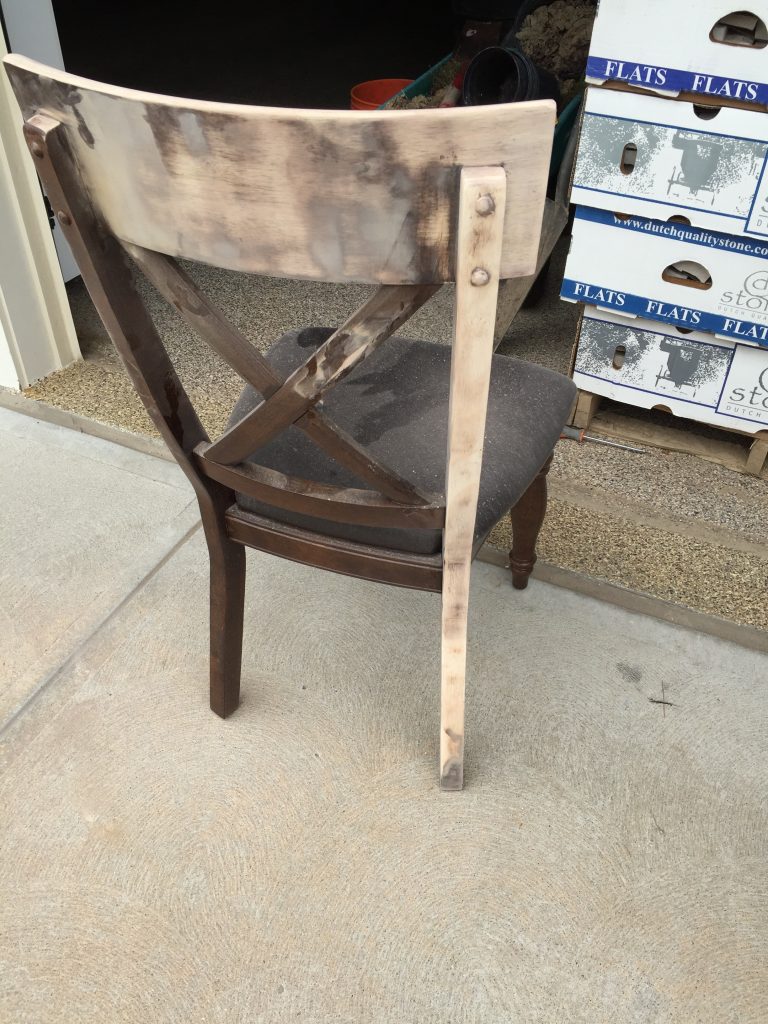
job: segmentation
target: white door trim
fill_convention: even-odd
[[[21,116],[4,70],[0,70],[0,260],[0,359],[0,385],[16,389],[25,387],[80,358],[80,352],[61,271],[37,176],[21,132]],[[0,32],[0,59],[7,52]]]

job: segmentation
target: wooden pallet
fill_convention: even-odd
[[[740,472],[767,479],[766,461],[768,457],[768,430],[753,434],[725,428],[708,426],[708,430],[715,430],[723,437],[710,437],[684,428],[682,420],[680,428],[659,425],[632,414],[641,412],[629,406],[623,406],[627,414],[600,409],[602,397],[585,391],[579,390],[571,421],[572,425],[580,429],[590,430],[599,435],[633,444],[642,444],[693,455]],[[747,448],[737,437],[748,437],[752,443]]]

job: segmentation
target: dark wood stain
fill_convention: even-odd
[[[509,554],[514,589],[525,590],[536,561],[536,544],[546,514],[547,500],[547,476],[554,456],[550,455],[537,475],[510,513],[512,525],[513,539],[512,549]]]

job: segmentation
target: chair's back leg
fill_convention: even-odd
[[[507,179],[502,167],[466,168],[461,171],[456,261],[455,337],[452,357],[446,483],[446,519],[443,542],[440,776],[443,790],[459,790],[463,787],[464,707],[469,586],[493,346]]]

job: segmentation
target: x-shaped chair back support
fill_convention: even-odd
[[[443,498],[424,495],[339,428],[317,406],[323,395],[380,345],[438,290],[440,285],[382,286],[321,346],[284,381],[271,365],[201,292],[174,259],[128,244],[125,248],[162,295],[177,309],[188,324],[265,400],[212,444],[201,444],[194,449],[203,473],[230,485],[235,482],[235,473],[222,468],[244,463],[248,457],[290,425],[298,427],[333,458],[377,491],[366,494],[369,526],[375,503],[381,506],[383,519],[391,525],[398,511],[409,505],[406,525],[442,526],[444,510]],[[340,521],[354,521],[363,495],[356,494],[357,502],[344,501],[340,491],[332,498],[314,481],[280,479],[270,497],[279,502],[286,492],[301,494],[305,499],[314,491],[319,496],[314,508],[315,514],[332,514]],[[246,492],[253,483],[262,482],[261,498],[276,474],[250,463],[238,470],[237,486]]]

